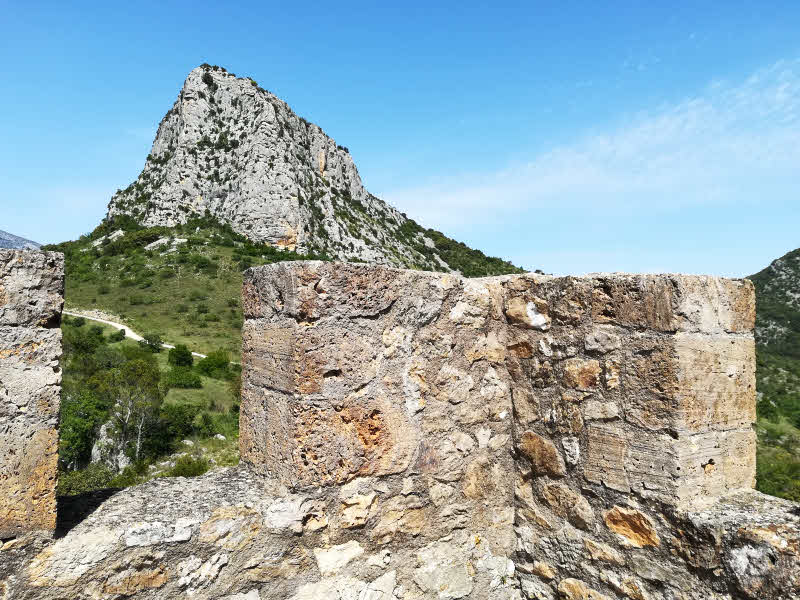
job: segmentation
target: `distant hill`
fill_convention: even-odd
[[[152,148],[138,179],[112,197],[108,210],[108,219],[126,215],[142,226],[175,227],[207,214],[255,243],[266,244],[304,254],[317,254],[338,260],[364,262],[438,271],[458,271],[468,277],[520,272],[512,263],[488,256],[422,226],[366,190],[348,149],[332,139],[318,126],[295,114],[285,102],[258,85],[253,79],[237,77],[218,66],[202,65],[189,73],[176,100],[159,125]]]
[[[12,234],[0,230],[0,248],[13,249],[35,250],[40,248],[40,244]]]
[[[758,273],[749,277],[756,287],[758,298],[757,325],[756,335],[758,343],[771,351],[800,359],[800,249],[797,249],[773,261],[769,266]]]
[[[800,502],[800,248],[777,259],[760,272],[749,277],[755,285],[757,302],[756,332],[757,352],[758,425],[759,444],[758,463],[758,488],[765,492]]]

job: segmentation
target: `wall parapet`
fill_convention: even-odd
[[[749,506],[759,506],[795,547],[780,564],[797,578],[797,522],[786,504],[755,493],[755,416],[754,291],[749,281],[697,276],[599,274],[582,277],[557,277],[528,274],[474,280],[372,266],[310,262],[278,264],[249,271],[244,288],[242,459],[254,472],[277,479],[290,490],[302,491],[319,485],[337,487],[377,476],[384,490],[364,490],[378,498],[364,516],[365,537],[391,514],[401,521],[406,512],[393,508],[404,486],[414,489],[428,525],[414,530],[403,545],[415,549],[469,531],[453,548],[465,564],[482,564],[465,539],[482,538],[493,556],[511,559],[521,594],[530,598],[674,598],[753,597],[780,588],[766,572],[762,582],[743,582],[741,573]],[[495,579],[476,567],[470,594],[439,597],[499,597]],[[715,549],[694,547],[710,535]],[[773,556],[776,546],[753,553]],[[447,518],[454,505],[462,518]],[[436,503],[445,488],[448,501]]]
[[[800,513],[797,505],[754,492],[754,417],[753,290],[748,282],[705,277],[601,274],[579,277],[519,275],[469,280],[450,274],[414,272],[374,266],[295,261],[251,269],[245,275],[239,467],[216,470],[202,477],[158,479],[118,492],[55,543],[24,537],[0,546],[0,597],[48,599],[191,598],[221,600],[727,600],[756,599],[795,600],[800,597]]]

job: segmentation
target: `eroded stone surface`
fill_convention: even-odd
[[[572,279],[526,275],[465,282],[454,276],[351,265],[296,263],[250,270],[246,281],[241,438],[242,466],[193,479],[159,480],[118,493],[55,543],[31,535],[0,545],[0,591],[13,598],[235,598],[239,600],[408,600],[462,598],[475,600],[570,599],[695,600],[790,599],[800,595],[800,519],[795,505],[753,492],[754,440],[749,420],[755,397],[751,389],[752,289],[746,284],[702,277],[599,275]],[[529,303],[549,319],[547,329],[525,321]]]
[[[55,495],[58,453],[58,423],[61,375],[59,364],[61,353],[61,333],[58,327],[63,303],[63,258],[61,254],[8,250],[0,250],[0,487],[0,540],[15,537],[29,531],[55,529],[56,507]]]

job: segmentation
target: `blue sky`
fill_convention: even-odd
[[[112,192],[136,179],[158,125],[191,69],[205,61],[254,78],[351,150],[367,188],[426,225],[526,267],[560,274],[599,271],[670,271],[743,276],[800,245],[800,6],[797,2],[706,2],[684,3],[619,2],[261,3],[157,2],[117,3],[0,2],[0,140],[0,229],[44,242],[70,240],[98,225]]]

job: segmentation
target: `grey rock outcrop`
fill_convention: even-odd
[[[40,248],[40,244],[32,241],[9,233],[4,231],[0,230],[0,248],[11,249],[32,250],[36,250]]]
[[[127,189],[116,192],[110,203],[107,216],[127,215],[147,226],[175,226],[207,212],[249,239],[308,254],[323,254],[336,259],[446,271],[453,269],[429,232],[366,190],[348,150],[326,135],[321,128],[296,115],[287,104],[249,79],[237,77],[221,68],[205,65],[190,72],[175,103],[163,119],[141,174]],[[510,264],[502,272],[514,271]]]

